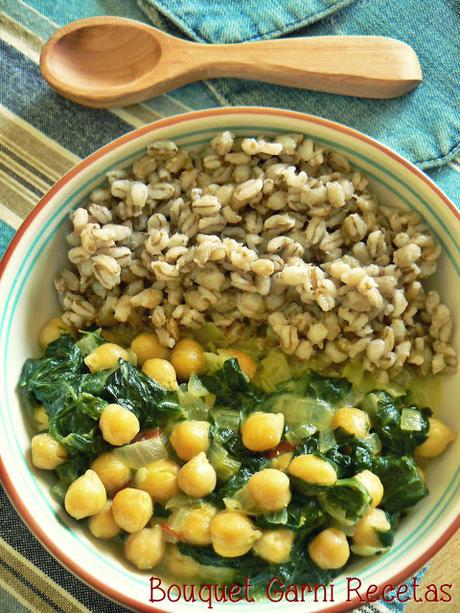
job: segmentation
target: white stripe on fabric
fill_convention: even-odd
[[[230,107],[233,106],[224,96],[224,95],[219,92],[209,81],[203,81],[203,82],[209,90],[213,96],[214,96],[221,106],[226,106]]]
[[[136,128],[143,126],[146,122],[146,119],[142,116],[141,117],[137,116],[135,112],[131,112],[125,108],[117,107],[112,107],[110,110],[115,114],[122,120]],[[149,109],[145,109],[150,112],[151,116],[151,120],[147,120],[147,124],[150,121],[154,121],[162,117],[160,115]],[[134,111],[138,105],[134,105],[133,109]]]
[[[4,222],[11,227],[16,230],[19,228],[23,220],[17,215],[3,204],[0,202],[0,221]]]

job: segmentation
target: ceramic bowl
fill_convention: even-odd
[[[92,189],[102,182],[107,171],[120,166],[129,166],[154,139],[174,139],[182,146],[195,147],[208,141],[219,131],[230,130],[238,135],[276,134],[290,132],[302,133],[347,156],[356,169],[366,174],[381,202],[419,211],[441,244],[443,252],[433,285],[442,292],[443,299],[455,314],[460,312],[460,225],[459,212],[437,186],[418,169],[389,149],[355,130],[320,118],[283,110],[263,108],[230,108],[195,112],[158,121],[129,133],[92,154],[67,173],[40,202],[19,230],[1,264],[0,299],[0,442],[2,479],[8,495],[30,529],[59,561],[81,579],[104,594],[128,607],[144,611],[158,610],[179,613],[186,610],[209,611],[207,603],[162,602],[150,604],[149,573],[137,572],[111,551],[110,547],[92,539],[85,527],[69,518],[50,496],[50,481],[44,473],[34,469],[30,462],[30,432],[22,411],[16,389],[21,366],[27,358],[38,353],[37,336],[42,324],[59,309],[52,281],[55,272],[66,263],[65,235],[69,227],[68,212],[85,202]],[[446,453],[431,463],[427,472],[430,493],[403,521],[396,534],[395,544],[387,555],[355,561],[334,583],[334,598],[326,602],[290,604],[290,611],[344,611],[360,604],[358,593],[347,590],[347,577],[357,577],[361,582],[360,594],[364,596],[368,586],[375,585],[374,598],[388,585],[397,585],[421,567],[449,538],[460,525],[460,441],[459,437]],[[442,400],[438,415],[452,427],[458,429],[458,399],[460,395],[460,378],[446,377],[442,384]],[[252,605],[243,602],[239,604],[216,605],[215,609],[239,613]],[[264,601],[257,604],[257,611],[269,613],[281,605]],[[460,336],[457,324],[456,343],[458,352]]]

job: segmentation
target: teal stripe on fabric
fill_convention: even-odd
[[[0,586],[0,611],[11,613],[30,613],[30,608],[25,606],[8,592],[7,590]]]
[[[1,220],[0,221],[0,259],[2,258],[5,252],[15,233],[15,230],[10,226]]]
[[[44,14],[37,12],[34,8],[30,7],[24,2],[16,0],[2,0],[1,5],[1,10],[12,19],[19,24],[37,35],[41,38],[46,40],[52,34],[55,29],[54,23]]]

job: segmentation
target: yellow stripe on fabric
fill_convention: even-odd
[[[22,25],[17,23],[4,13],[0,13],[0,38],[9,45],[14,47],[24,55],[36,63],[39,63],[40,52],[43,45],[43,41],[37,35],[26,28]]]
[[[30,144],[30,139],[25,134],[25,139],[21,138],[21,142],[14,141],[5,134],[0,127],[0,145],[2,145],[24,161],[24,163],[35,169],[40,173],[48,178],[52,184],[59,179],[63,174],[59,172],[43,162],[43,160],[36,156],[43,155],[46,144],[41,141],[37,141],[37,150],[36,155],[33,155],[32,151],[29,147],[25,148],[23,147],[24,141]],[[67,168],[71,168],[74,164],[68,161]],[[53,154],[51,153],[50,158],[51,160],[55,159]],[[0,109],[0,118],[2,117],[2,113]]]
[[[21,142],[21,148],[25,149],[39,157],[44,164],[52,169],[60,176],[81,159],[78,156],[72,153],[34,127],[30,124],[19,117],[2,105],[0,105],[0,130],[9,140],[17,143]]]
[[[17,175],[24,179],[24,181],[39,190],[44,194],[51,186],[53,182],[50,180],[46,181],[11,157],[8,153],[0,150],[0,162],[3,166],[12,171]]]
[[[16,551],[7,543],[2,539],[0,539],[0,558],[21,575],[25,577],[32,586],[45,595],[48,600],[56,606],[49,609],[54,612],[57,606],[67,613],[90,613],[88,609],[33,564],[26,558]],[[5,568],[0,565],[0,575],[3,576],[7,572]],[[45,607],[51,607],[51,605],[41,599]],[[22,586],[26,589],[31,589],[26,586]]]
[[[11,227],[16,230],[19,228],[22,223],[23,219],[17,215],[6,206],[0,202],[0,221],[2,221]]]
[[[28,607],[31,611],[43,613],[56,613],[56,610],[25,584],[20,581],[17,577],[0,563],[0,585],[21,602],[24,606]]]
[[[7,207],[24,220],[37,203],[39,201],[40,197],[33,193],[24,186],[4,172],[0,169],[0,201],[5,202]]]

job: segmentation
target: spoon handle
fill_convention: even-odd
[[[421,68],[415,51],[402,41],[384,37],[362,36],[325,36],[308,38],[293,38],[227,45],[194,45],[193,60],[197,62],[195,76],[202,78],[225,77],[236,77],[325,92],[370,98],[390,98],[399,96],[415,88],[422,80]]]

